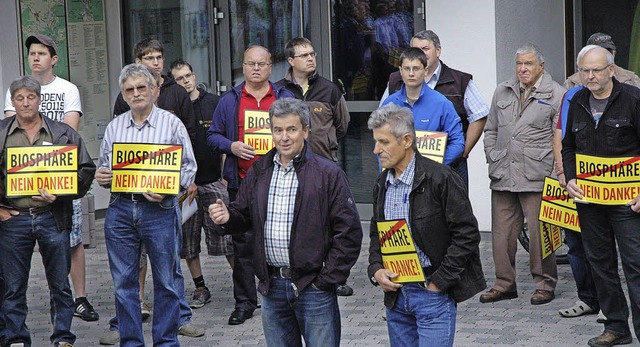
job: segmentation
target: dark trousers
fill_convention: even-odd
[[[607,318],[605,325],[605,330],[621,334],[629,332],[628,320],[629,310],[621,285],[620,277],[618,272],[617,255],[615,246],[617,242],[623,269],[627,283],[636,338],[640,333],[640,214],[633,212],[629,206],[608,206],[593,204],[577,204],[577,209],[580,220],[583,243],[586,255],[591,268],[598,295],[600,307]]]
[[[241,234],[232,234],[234,265],[232,275],[235,304],[235,308],[247,310],[253,312],[257,306],[257,291],[255,281],[255,271],[253,265],[253,236],[249,231]],[[228,189],[230,203],[235,201],[238,190],[235,188]]]

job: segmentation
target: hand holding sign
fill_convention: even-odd
[[[230,216],[227,207],[221,199],[217,199],[216,203],[210,205],[208,209],[210,216],[214,223],[219,225],[222,224],[226,224],[229,220]]]
[[[571,197],[575,199],[582,199],[584,193],[580,187],[578,186],[577,181],[576,179],[573,179],[566,183],[566,189],[570,196]]]
[[[37,191],[41,194],[38,196],[32,196],[33,201],[34,200],[46,202],[50,204],[54,202],[57,198],[57,196],[48,193],[47,189],[41,188]]]
[[[393,292],[397,290],[402,287],[402,284],[394,283],[392,280],[396,278],[399,275],[391,271],[383,268],[384,269],[380,269],[373,274],[377,282],[383,290],[385,292]]]
[[[232,153],[239,158],[245,160],[251,160],[255,155],[256,154],[254,148],[240,141],[236,141],[232,143],[231,148]]]
[[[161,202],[165,197],[165,195],[163,194],[154,193],[150,190],[147,190],[147,192],[142,193],[145,198],[150,202]]]
[[[639,195],[634,198],[634,199],[627,203],[627,204],[632,210],[633,211],[637,213],[640,213],[640,195]]]
[[[102,167],[98,169],[96,173],[95,178],[99,185],[104,186],[108,186],[111,182],[112,178],[112,174],[111,170],[105,167]]]

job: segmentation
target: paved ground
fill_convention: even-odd
[[[529,300],[533,289],[528,270],[528,254],[520,249],[517,258],[519,298],[492,304],[479,304],[477,296],[459,305],[455,346],[585,346],[588,339],[599,334],[603,327],[595,321],[595,315],[570,319],[562,318],[557,314],[557,309],[571,306],[576,299],[575,288],[568,265],[560,265],[558,269],[560,279],[556,291],[556,300],[547,305],[531,306]],[[193,322],[207,328],[203,338],[179,338],[183,346],[263,346],[260,310],[256,310],[256,316],[240,326],[229,326],[226,321],[233,309],[231,271],[224,257],[212,257],[204,256],[202,261],[205,278],[213,296],[212,302],[200,309],[194,311]],[[382,318],[382,291],[378,288],[372,287],[366,277],[366,268],[368,239],[365,238],[362,251],[349,283],[355,290],[354,296],[340,298],[342,325],[342,346],[389,346],[386,325]],[[77,346],[97,346],[99,337],[108,326],[108,319],[114,314],[112,281],[110,276],[103,235],[99,235],[97,248],[87,250],[88,283],[87,288],[90,300],[101,315],[100,321],[88,323],[75,317],[72,329],[78,335]],[[49,322],[49,297],[39,254],[34,254],[31,278],[28,293],[29,315],[27,323],[31,329],[34,346],[48,346],[51,329]],[[491,252],[490,234],[483,233],[481,248],[483,264],[488,283],[493,283],[494,273]],[[184,261],[187,293],[191,293],[194,287]],[[144,326],[146,343],[151,346],[151,323],[147,321]],[[152,299],[150,280],[146,295]],[[101,233],[102,219],[97,223]],[[640,346],[635,338],[632,346]],[[369,224],[364,223],[365,231]]]

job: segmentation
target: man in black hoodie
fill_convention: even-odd
[[[193,294],[190,304],[191,308],[198,308],[202,307],[211,300],[211,294],[205,283],[202,273],[199,255],[201,240],[201,231],[204,226],[208,255],[224,255],[233,269],[233,247],[230,235],[222,236],[217,236],[214,230],[217,228],[208,215],[208,206],[218,199],[229,202],[226,183],[222,178],[221,163],[222,156],[219,151],[211,149],[207,143],[207,131],[210,127],[214,112],[219,100],[218,96],[198,87],[196,76],[191,65],[182,59],[178,59],[169,65],[169,76],[175,79],[176,83],[184,87],[192,102],[196,121],[195,138],[193,142],[194,151],[198,167],[195,180],[198,189],[189,196],[190,201],[197,196],[198,212],[183,224],[183,242],[180,256],[185,259],[196,288]]]

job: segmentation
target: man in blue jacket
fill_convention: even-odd
[[[243,73],[245,81],[221,97],[214,113],[213,120],[207,136],[209,146],[226,154],[223,172],[223,177],[228,183],[227,187],[230,201],[234,201],[241,183],[252,164],[261,156],[257,153],[266,153],[266,148],[256,148],[248,143],[264,143],[264,141],[251,142],[250,139],[263,138],[269,139],[268,133],[263,133],[270,128],[265,124],[262,134],[249,133],[257,127],[246,127],[245,124],[263,122],[267,119],[269,108],[276,99],[294,96],[290,92],[269,82],[272,69],[271,55],[267,49],[261,46],[254,45],[247,48],[243,57]],[[251,246],[247,234],[249,229],[233,234],[234,262],[233,277],[235,308],[227,322],[231,325],[238,325],[251,318],[257,306],[257,298],[251,252]]]
[[[341,333],[340,315],[335,287],[345,282],[360,253],[362,233],[358,212],[344,172],[330,160],[313,153],[306,140],[309,134],[310,110],[304,101],[289,98],[276,101],[270,108],[269,115],[275,147],[249,169],[235,201],[227,208],[220,198],[209,207],[210,216],[216,224],[223,224],[227,232],[238,232],[248,228],[252,229],[253,260],[262,298],[262,323],[267,346],[302,346],[301,335],[307,346],[339,346]]]
[[[421,49],[412,47],[404,51],[400,57],[401,66],[399,68],[404,84],[399,91],[391,95],[384,101],[382,106],[392,103],[400,106],[410,108],[413,114],[415,130],[422,131],[431,131],[446,132],[448,136],[444,159],[444,164],[449,165],[459,158],[464,151],[465,141],[461,121],[453,105],[446,97],[430,88],[424,80],[427,67],[427,57]]]

